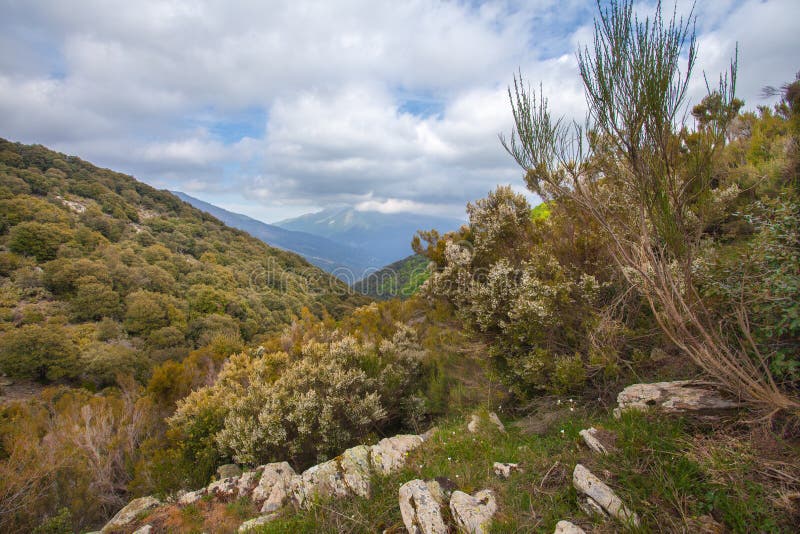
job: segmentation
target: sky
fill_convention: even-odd
[[[158,188],[177,190],[268,223],[339,204],[362,210],[463,216],[465,203],[483,197],[498,184],[509,184],[524,192],[522,174],[498,142],[498,134],[512,130],[506,88],[518,71],[534,86],[540,84],[554,114],[577,118],[585,113],[575,51],[592,41],[593,0],[517,0],[448,2],[408,0],[222,1],[0,0],[0,137],[25,143],[37,143],[138,178]],[[712,82],[725,70],[739,43],[739,94],[750,108],[771,103],[760,95],[762,87],[790,82],[800,67],[799,1],[795,0],[700,0],[694,8],[700,53],[689,97],[697,103],[705,92],[704,71]],[[693,4],[679,0],[676,11],[687,16]],[[651,12],[652,3],[636,5],[642,14]]]

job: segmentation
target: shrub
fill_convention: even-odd
[[[51,381],[59,378],[75,376],[76,370],[76,349],[63,328],[56,325],[26,325],[16,329],[11,330],[0,336],[0,368],[9,375],[18,377],[31,378],[41,381]]]
[[[68,228],[62,225],[49,223],[23,222],[13,227],[10,232],[8,243],[9,250],[24,255],[33,257],[40,262],[54,259],[61,244],[69,240],[71,234]]]

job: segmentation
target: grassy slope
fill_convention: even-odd
[[[407,467],[395,475],[374,480],[374,498],[321,502],[309,511],[290,511],[278,520],[260,529],[260,533],[321,532],[404,532],[397,501],[398,487],[413,478],[449,477],[461,491],[472,492],[489,487],[497,492],[499,507],[491,532],[552,532],[558,520],[567,519],[592,532],[616,532],[627,528],[622,524],[590,517],[579,509],[571,481],[574,465],[581,462],[607,482],[642,519],[641,532],[672,531],[700,532],[702,523],[712,517],[732,532],[792,532],[794,518],[775,506],[780,496],[773,479],[757,474],[769,462],[750,440],[725,434],[725,439],[705,436],[688,421],[640,414],[627,414],[620,420],[576,407],[574,412],[563,409],[561,422],[540,435],[526,434],[511,425],[507,436],[487,429],[477,435],[466,433],[463,418],[444,421],[435,437],[410,456]],[[578,431],[589,426],[600,426],[616,434],[617,451],[606,457],[596,457],[581,444]],[[519,462],[526,470],[503,482],[492,473],[493,461]]]
[[[353,285],[354,290],[376,299],[384,300],[397,297],[402,298],[408,298],[414,295],[421,285],[427,280],[429,273],[427,269],[428,260],[421,255],[412,255],[389,265],[361,280]]]

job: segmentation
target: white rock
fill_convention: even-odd
[[[512,473],[517,472],[522,472],[522,470],[517,463],[506,463],[494,462],[493,467],[494,473],[499,477],[504,479],[508,479]]]
[[[260,474],[257,470],[253,471],[248,471],[243,473],[239,478],[237,484],[237,494],[239,497],[250,496],[252,492],[259,482]]]
[[[238,492],[238,485],[239,477],[229,477],[213,482],[207,486],[207,492],[214,496],[223,498],[236,496]]]
[[[299,476],[292,478],[290,491],[293,499],[301,507],[307,506],[310,499],[316,496],[325,497],[342,497],[347,496],[349,492],[342,473],[336,460],[332,460],[310,467]]]
[[[159,506],[161,503],[156,497],[148,496],[135,499],[130,502],[120,510],[115,515],[101,530],[102,533],[110,532],[114,529],[126,526],[135,520],[141,513]]]
[[[555,529],[554,534],[585,534],[585,531],[581,528],[568,521],[563,520],[558,522]]]
[[[200,500],[203,496],[207,494],[207,488],[202,488],[192,492],[187,492],[182,494],[178,497],[177,501],[179,505],[186,506],[194,503]]]
[[[478,432],[481,425],[481,417],[477,414],[472,414],[469,422],[467,426],[469,432],[474,433]],[[500,431],[504,433],[506,432],[505,428],[503,424],[500,420],[498,416],[493,412],[489,412],[488,417],[488,421],[493,425]]]
[[[352,493],[364,498],[369,498],[371,493],[371,486],[370,482],[371,472],[370,447],[362,445],[346,450],[339,459],[339,465],[344,477],[344,482]]]
[[[490,527],[492,518],[497,510],[496,498],[491,490],[482,490],[471,496],[461,491],[457,491],[453,492],[450,502],[450,508],[452,516],[457,526],[463,531],[469,534],[482,534],[488,532]]]
[[[278,517],[278,514],[274,513],[271,513],[246,521],[239,526],[238,531],[239,533],[243,533],[248,532],[272,521]]]
[[[632,409],[645,410],[651,407],[657,407],[667,413],[697,412],[712,413],[738,408],[741,404],[733,400],[723,397],[720,392],[703,383],[685,380],[685,381],[662,382],[645,384],[635,384],[627,387],[620,392],[617,399],[618,406],[614,411],[614,416],[619,417],[621,413]]]
[[[151,534],[153,527],[148,524],[141,527],[132,533],[133,534]]]
[[[389,438],[385,438],[371,448],[371,463],[373,468],[380,474],[389,474],[397,470],[405,464],[408,453],[420,446],[423,442],[422,437],[415,435],[399,435]]]
[[[273,463],[261,466],[262,473],[258,483],[253,490],[251,499],[257,504],[264,502],[261,509],[262,514],[276,511],[284,505],[289,494],[290,486],[292,479],[297,476],[292,467],[286,462]]]
[[[405,527],[410,534],[447,534],[448,530],[444,522],[441,511],[441,504],[432,493],[429,485],[422,480],[416,479],[401,485],[399,492],[399,506]]]
[[[579,434],[583,439],[585,444],[593,451],[599,454],[605,455],[609,453],[605,446],[597,437],[597,431],[593,426],[588,429],[580,430]]]
[[[573,486],[580,492],[588,497],[608,513],[625,523],[631,523],[637,527],[639,524],[639,520],[637,515],[629,510],[622,502],[620,498],[604,483],[581,464],[577,464],[573,473]]]

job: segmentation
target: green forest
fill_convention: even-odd
[[[179,506],[175,497],[216,480],[218,466],[234,463],[245,469],[286,460],[297,472],[340,455],[346,448],[397,434],[437,430],[395,475],[374,478],[372,497],[316,501],[312,507],[286,507],[258,532],[404,532],[396,491],[407,480],[445,478],[468,493],[490,487],[501,504],[488,532],[552,532],[559,520],[568,519],[592,532],[796,532],[800,512],[800,77],[766,90],[777,103],[757,107],[736,97],[737,59],[701,101],[689,106],[685,91],[694,69],[696,43],[691,22],[661,16],[638,21],[628,1],[598,13],[592,46],[577,51],[588,111],[586,126],[561,120],[540,88],[517,74],[507,92],[515,127],[500,140],[521,169],[519,182],[543,200],[538,207],[504,184],[467,205],[468,223],[452,234],[422,228],[410,243],[416,255],[393,266],[400,280],[377,276],[362,295],[292,254],[277,250],[140,181],[43,148],[0,140],[0,370],[5,375],[0,408],[0,530],[7,532],[84,532],[97,529],[133,498],[154,495],[167,504],[136,519],[171,532],[232,532],[259,512],[247,497]],[[618,393],[629,384],[698,379],[737,402],[737,410],[708,419],[639,412],[612,417]],[[578,506],[570,476],[577,461],[603,474],[639,515],[640,525],[589,513]],[[610,455],[593,459],[580,445],[579,431],[593,424],[616,438]],[[509,430],[464,431],[465,417],[496,411]],[[525,469],[505,482],[490,472],[493,460],[517,462]]]

